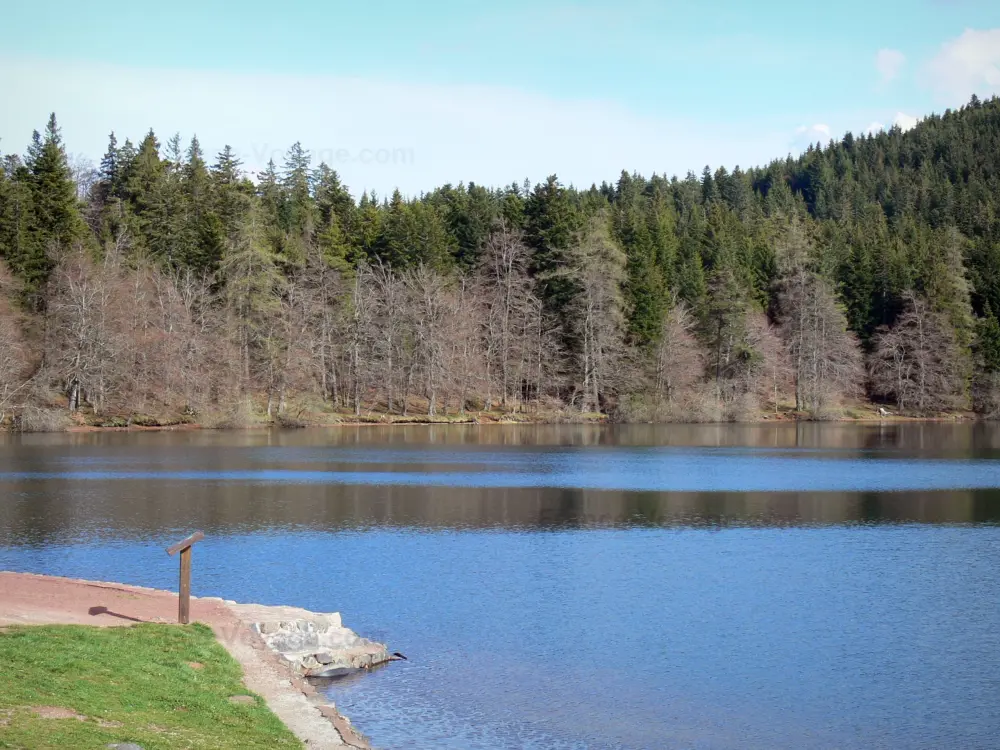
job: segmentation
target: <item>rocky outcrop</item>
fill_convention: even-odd
[[[367,669],[392,659],[385,645],[360,637],[353,631],[343,626],[339,613],[316,613],[293,607],[273,607],[227,603],[237,616],[251,628],[296,674],[306,677],[334,677],[361,669]]]

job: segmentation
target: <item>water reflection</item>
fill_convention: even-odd
[[[153,538],[198,526],[217,535],[264,530],[336,530],[378,527],[545,530],[566,528],[691,526],[700,527],[902,523],[995,524],[1000,517],[1000,431],[994,424],[910,424],[887,425],[813,424],[633,426],[417,426],[288,431],[120,433],[0,436],[0,545],[63,543],[98,537]],[[672,482],[777,486],[790,481],[818,491],[646,491],[582,488],[596,478],[626,488],[635,483],[670,487]],[[973,471],[980,489],[867,492],[821,490],[862,479],[892,488],[899,481],[932,487],[961,485]],[[281,474],[319,477],[309,483],[261,478]],[[445,486],[456,477],[469,486]],[[535,482],[570,486],[529,486]],[[152,480],[182,476],[184,481]]]
[[[462,530],[500,528],[541,531],[566,528],[688,526],[703,527],[897,523],[1000,524],[1000,490],[881,493],[746,493],[730,492],[663,493],[546,489],[265,485],[111,483],[95,486],[43,481],[8,484],[0,508],[0,545],[63,543],[98,537],[153,538],[196,527],[217,535],[272,530],[330,531],[380,526]]]
[[[981,422],[839,423],[759,423],[755,424],[603,425],[411,425],[342,427],[290,430],[124,432],[24,434],[0,433],[0,449],[27,448],[65,448],[70,450],[141,445],[153,447],[192,446],[205,448],[399,446],[484,446],[489,448],[536,446],[662,446],[842,449],[851,450],[890,450],[913,454],[931,453],[943,456],[1000,457],[1000,424]]]

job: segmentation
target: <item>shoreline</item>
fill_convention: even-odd
[[[295,608],[239,603],[215,597],[191,597],[191,622],[200,622],[211,628],[218,642],[241,665],[245,687],[261,696],[274,714],[309,748],[341,747],[370,750],[371,744],[290,662],[287,655],[273,648],[266,634],[292,622],[332,622],[340,640],[345,633],[363,645],[340,649],[336,656],[362,670],[391,659],[383,645],[361,639],[340,624],[339,615],[314,613]],[[108,581],[96,581],[0,570],[0,630],[8,626],[57,625],[83,625],[91,627],[128,627],[136,623],[176,624],[177,594],[169,591]]]
[[[66,433],[80,434],[110,432],[156,432],[169,431],[184,432],[207,431],[231,432],[277,430],[306,430],[340,428],[475,426],[479,427],[518,426],[656,426],[701,425],[749,426],[815,424],[852,424],[875,425],[879,424],[960,423],[990,422],[987,418],[976,415],[952,415],[948,416],[934,416],[842,417],[831,419],[816,419],[789,417],[765,418],[754,420],[719,422],[677,421],[649,422],[616,422],[607,418],[578,420],[558,419],[529,420],[509,419],[464,420],[400,419],[325,422],[285,425],[276,422],[241,426],[208,426],[197,423],[154,425],[109,426],[99,425],[72,425],[60,430],[47,431],[51,434]]]

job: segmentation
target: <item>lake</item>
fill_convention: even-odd
[[[805,749],[1000,748],[1000,426],[980,424],[808,424],[762,425],[582,426],[402,426],[273,431],[0,435],[0,568],[175,588],[177,563],[162,548],[197,528],[208,535],[194,550],[194,594],[344,613],[345,624],[406,654],[410,660],[323,686],[332,699],[377,748],[483,750],[534,748]]]

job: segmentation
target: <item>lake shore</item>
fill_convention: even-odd
[[[982,415],[966,411],[924,416],[910,416],[894,414],[880,415],[874,405],[866,404],[845,410],[842,414],[820,419],[790,410],[757,413],[756,417],[733,421],[668,420],[660,421],[618,421],[606,414],[571,411],[557,411],[530,413],[492,411],[442,415],[369,413],[360,417],[337,413],[300,413],[292,417],[238,421],[214,419],[204,421],[151,423],[148,418],[113,420],[109,423],[79,415],[58,429],[41,431],[80,433],[99,432],[146,431],[242,430],[282,428],[295,429],[346,427],[508,425],[556,425],[655,424],[743,424],[752,425],[808,423],[824,422],[849,424],[974,422],[985,420]]]
[[[877,404],[865,401],[849,403],[819,416],[795,410],[793,403],[781,403],[777,409],[758,409],[727,418],[717,410],[678,411],[658,419],[636,413],[630,417],[616,410],[611,413],[588,412],[551,405],[544,409],[524,411],[498,409],[437,412],[429,415],[427,403],[415,399],[402,414],[369,409],[360,414],[292,402],[280,413],[269,413],[264,402],[254,402],[253,406],[194,414],[154,414],[124,411],[96,413],[88,406],[75,413],[55,404],[25,412],[18,418],[0,416],[0,431],[86,433],[90,432],[143,431],[237,430],[283,428],[287,429],[379,426],[516,425],[689,424],[734,424],[759,425],[809,422],[852,423],[969,422],[990,418],[967,409],[921,415],[902,415]]]
[[[263,698],[270,710],[309,748],[343,747],[367,750],[370,746],[367,741],[333,705],[326,703],[308,681],[292,670],[278,653],[270,649],[247,616],[260,617],[260,611],[274,608],[238,604],[211,597],[191,597],[191,620],[209,626],[216,639],[242,667],[244,687]],[[176,623],[177,595],[167,591],[112,582],[91,581],[0,570],[0,629],[12,626],[72,625],[98,627],[126,627],[140,623],[161,624]]]

